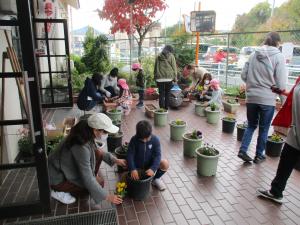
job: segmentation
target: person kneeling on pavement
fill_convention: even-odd
[[[118,159],[111,154],[102,150],[96,143],[106,141],[108,133],[117,133],[119,128],[113,125],[111,119],[103,113],[100,113],[89,116],[87,120],[81,120],[71,129],[70,133],[60,144],[54,153],[49,156],[48,161],[48,166],[51,189],[51,197],[65,204],[70,204],[75,202],[76,198],[72,196],[78,196],[89,193],[94,200],[96,204],[100,203],[102,200],[106,200],[114,204],[118,204],[122,203],[122,199],[119,195],[109,194],[103,189],[104,181],[98,174],[98,173],[102,160],[111,166],[115,164],[126,167],[126,160]]]
[[[146,176],[154,176],[153,178],[152,185],[162,191],[166,189],[163,183],[160,179],[167,170],[169,166],[168,160],[161,159],[161,146],[158,137],[152,134],[152,126],[147,120],[143,120],[138,122],[136,126],[136,134],[131,139],[128,147],[127,160],[128,168],[131,174],[131,178],[135,180],[139,180],[138,169],[145,169]]]

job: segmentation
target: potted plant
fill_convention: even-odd
[[[113,109],[112,109],[106,112],[108,116],[109,116],[112,121],[117,120],[121,121],[122,117],[122,110],[116,109],[117,108]]]
[[[280,156],[281,152],[284,142],[283,138],[278,134],[277,133],[273,133],[272,135],[268,137],[266,145],[266,155],[270,156],[271,157],[276,157]]]
[[[242,141],[243,136],[245,131],[248,125],[246,120],[244,123],[238,124],[237,125],[237,141]]]
[[[219,106],[215,103],[211,103],[210,106],[205,108],[206,118],[207,116],[207,122],[211,124],[216,124],[220,119],[220,111]]]
[[[121,198],[124,198],[126,196],[127,192],[127,186],[125,182],[118,182],[116,186],[115,194],[121,196]]]
[[[154,111],[154,125],[157,126],[165,126],[167,123],[167,119],[168,111],[165,109],[161,108]]]
[[[239,92],[238,96],[237,94],[238,101],[241,105],[245,105],[246,93],[246,88],[245,84],[241,84],[243,85],[240,85]]]
[[[126,159],[127,157],[128,146],[128,142],[125,142],[124,144],[116,148],[114,152],[115,152],[116,157],[119,159]],[[120,166],[117,166],[118,170],[118,172],[122,172],[127,170],[126,169]]]
[[[57,148],[57,147],[63,139],[65,137],[62,135],[58,135],[58,136],[50,138],[46,138],[46,143],[47,155],[49,155],[54,152]]]
[[[19,129],[18,130],[18,136],[20,136],[20,138],[18,141],[18,145],[19,153],[16,158],[16,162],[30,162],[34,161],[33,152],[33,145],[32,141],[30,137],[30,133],[29,129],[25,128],[21,128]]]
[[[120,131],[121,127],[121,120],[112,120],[113,125],[117,126],[117,128],[118,126]]]
[[[202,136],[202,132],[198,130],[194,130],[193,132],[184,134],[183,137],[183,150],[184,156],[191,157],[196,157],[196,155],[195,150],[202,145],[202,140],[203,140]]]
[[[205,110],[206,106],[205,106],[204,102],[197,101],[196,103],[195,101],[195,111],[196,115],[203,117],[205,117]]]
[[[145,115],[150,118],[154,118],[154,111],[158,109],[157,108],[154,104],[145,104]]]
[[[186,127],[186,122],[182,120],[178,119],[176,120],[171,122],[170,125],[170,136],[171,140],[178,141],[184,140],[183,139],[183,134],[185,133]]]
[[[140,201],[145,199],[149,196],[151,183],[153,177],[151,177],[147,176],[144,170],[138,170],[139,178],[139,180],[134,180],[131,178],[131,174],[130,171],[128,172],[126,177],[128,189],[128,196],[134,199],[135,200],[140,200]]]
[[[222,102],[224,107],[224,111],[230,113],[236,113],[240,104],[239,104],[237,99],[232,99],[231,97],[230,99],[224,100]]]
[[[222,119],[222,131],[225,133],[231,133],[229,134],[233,133],[235,127],[236,121],[236,119],[234,118],[232,114],[231,114],[227,116]]]
[[[116,133],[110,133],[108,134],[107,143],[107,150],[110,152],[114,152],[116,148],[122,145],[123,132],[119,131]]]
[[[216,174],[218,161],[220,155],[219,151],[214,148],[214,147],[207,144],[204,144],[204,146],[199,148],[198,147],[196,151],[197,157],[197,174],[203,176],[213,176]]]

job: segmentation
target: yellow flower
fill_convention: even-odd
[[[123,189],[122,188],[118,188],[117,192],[120,193]]]
[[[123,184],[122,182],[120,186],[122,187],[125,187],[126,184],[123,182]]]

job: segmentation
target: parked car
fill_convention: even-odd
[[[205,55],[205,61],[210,62],[215,62],[216,55],[218,51],[218,50],[222,50],[224,53],[224,61],[227,57],[227,53],[228,55],[229,63],[236,63],[238,60],[238,55],[239,49],[235,47],[230,46],[228,49],[227,46],[209,46]]]
[[[200,43],[199,48],[199,60],[205,60],[205,56],[209,47],[213,45],[212,44],[202,43]]]
[[[249,57],[257,48],[257,46],[246,46],[241,48],[240,53],[237,64],[238,69],[239,68],[243,68],[245,63],[248,61]]]
[[[298,45],[294,45],[293,51],[293,55],[291,59],[287,59],[286,62],[288,64],[290,65],[288,66],[298,66],[296,67],[300,66],[300,46]],[[279,47],[280,51],[282,51],[282,46]]]

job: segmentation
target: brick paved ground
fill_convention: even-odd
[[[213,177],[198,177],[196,171],[196,159],[188,159],[183,157],[182,142],[174,142],[170,140],[169,126],[161,128],[154,127],[154,133],[160,137],[164,157],[170,161],[170,170],[164,175],[163,180],[167,187],[166,191],[160,192],[155,189],[151,190],[151,196],[145,201],[134,201],[126,198],[124,203],[117,207],[118,216],[120,225],[132,225],[139,224],[143,225],[176,224],[180,225],[191,224],[300,224],[300,192],[299,188],[300,175],[299,171],[294,171],[290,179],[284,194],[284,204],[280,206],[255,197],[255,188],[262,187],[268,188],[271,181],[275,174],[278,162],[278,158],[273,159],[268,157],[266,162],[259,165],[252,164],[248,165],[242,163],[240,159],[236,156],[240,143],[236,141],[236,131],[232,134],[223,134],[221,128],[221,121],[216,125],[207,124],[205,118],[199,117],[194,114],[194,107],[191,103],[190,106],[176,110],[169,110],[169,120],[180,118],[188,122],[188,131],[195,129],[203,130],[204,141],[214,145],[222,154],[219,161],[217,175]],[[53,209],[51,215],[42,215],[20,218],[18,220],[31,219],[38,217],[58,216],[77,213],[112,207],[108,204],[96,205],[87,197],[67,207],[52,200]],[[142,119],[146,119],[142,110],[133,109],[131,114],[125,118],[122,124],[124,135],[123,142],[128,141],[134,132],[136,122]],[[111,168],[102,164],[101,170],[106,182],[106,189],[113,191],[120,175],[115,173],[116,168]],[[245,107],[240,107],[237,117],[238,122],[243,122],[245,118]],[[250,148],[250,156],[255,153],[255,145],[253,141]]]

